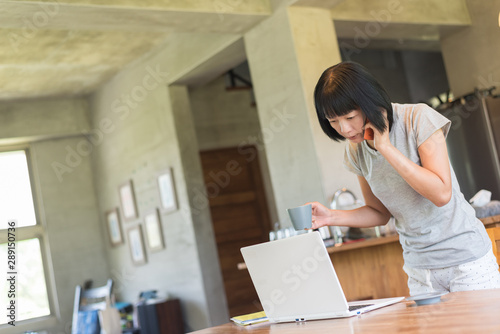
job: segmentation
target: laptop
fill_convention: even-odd
[[[347,303],[346,299],[328,253],[319,232],[310,232],[288,238],[263,243],[241,248],[241,252],[262,305],[267,316],[271,322],[299,322],[311,320],[350,317],[396,303],[404,299],[404,297],[359,301]]]

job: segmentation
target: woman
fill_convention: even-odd
[[[475,212],[462,195],[453,170],[449,162],[445,139],[451,125],[450,121],[425,104],[401,104],[391,103],[388,95],[380,83],[359,64],[352,62],[342,62],[325,70],[317,83],[314,94],[318,119],[325,134],[335,141],[348,140],[344,158],[344,166],[357,175],[366,205],[358,209],[346,211],[331,210],[316,202],[311,203],[313,208],[313,229],[328,225],[365,228],[386,224],[391,216],[395,217],[397,229],[403,249],[404,269],[408,276],[408,284],[411,295],[433,292],[457,291],[500,288],[500,276],[489,238],[482,223],[475,216]],[[373,129],[373,140],[364,140],[365,129]]]

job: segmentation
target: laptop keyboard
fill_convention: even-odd
[[[363,305],[359,305],[349,306],[349,311],[353,311],[361,308],[367,307],[372,305],[374,304],[361,304]]]

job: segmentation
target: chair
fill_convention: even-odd
[[[81,286],[77,286],[75,290],[75,294],[73,314],[72,329],[71,334],[79,334],[78,331],[79,312],[86,311],[103,310],[107,307],[107,302],[111,302],[113,283],[113,279],[108,279],[107,284],[101,287],[87,289],[83,289]]]
[[[487,228],[486,230],[490,239],[492,243],[492,247],[494,255],[496,256],[497,262],[500,266],[500,227],[494,227],[492,228]]]

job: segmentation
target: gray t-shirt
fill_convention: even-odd
[[[348,170],[364,177],[370,186],[373,193],[386,207],[395,218],[406,265],[413,268],[432,269],[449,267],[475,260],[485,255],[492,246],[483,224],[475,217],[475,211],[464,198],[451,165],[452,193],[450,202],[439,208],[412,189],[379,152],[371,148],[364,141],[358,144],[350,143],[346,146],[344,165]],[[446,137],[451,125],[450,121],[425,104],[392,104],[394,120],[389,136],[391,143],[404,155],[415,163],[421,166],[418,147],[440,128]]]

